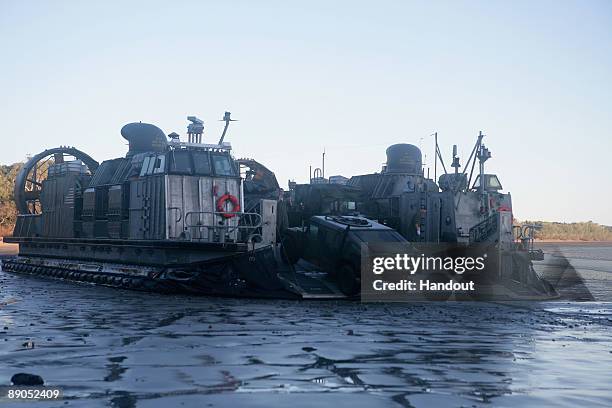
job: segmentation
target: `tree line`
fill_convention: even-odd
[[[585,222],[564,223],[558,222],[528,221],[524,221],[519,224],[537,224],[541,228],[535,232],[535,238],[545,240],[564,240],[587,241],[612,241],[612,227],[598,224],[591,221]]]
[[[10,165],[0,165],[0,236],[9,235],[11,234],[16,220],[17,212],[14,201],[14,193],[13,193],[15,178],[23,163],[17,163]]]

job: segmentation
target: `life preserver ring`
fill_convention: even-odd
[[[228,193],[226,193],[217,200],[216,207],[218,212],[220,212],[222,217],[226,218],[230,218],[234,217],[236,213],[240,211],[240,204],[238,198]],[[226,211],[224,207],[226,201],[229,201],[232,205],[232,213],[224,212]]]

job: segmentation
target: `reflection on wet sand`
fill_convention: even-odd
[[[612,399],[608,384],[612,365],[612,305],[604,303],[455,303],[363,304],[348,302],[301,302],[162,296],[24,277],[0,272],[0,363],[0,384],[7,385],[12,375],[20,371],[41,375],[49,386],[63,387],[66,400],[60,403],[41,403],[36,406],[111,406],[115,407],[224,406],[364,406],[575,406],[578,401],[587,401],[587,405],[610,406]]]

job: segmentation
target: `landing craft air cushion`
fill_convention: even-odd
[[[126,156],[98,163],[88,155],[72,147],[61,147],[47,150],[31,158],[20,171],[15,184],[15,196],[19,213],[13,235],[4,241],[19,244],[19,256],[3,260],[3,270],[53,278],[140,290],[246,297],[304,298],[345,298],[334,282],[328,279],[297,274],[292,266],[281,261],[277,239],[278,204],[280,189],[273,173],[253,159],[234,159],[231,154],[231,145],[224,140],[230,120],[230,112],[225,112],[225,130],[216,144],[203,143],[204,121],[189,116],[188,139],[183,143],[175,132],[167,136],[155,125],[144,123],[129,123],[120,130],[130,145]]]
[[[497,259],[489,259],[496,269],[487,276],[481,276],[491,288],[490,292],[480,291],[481,297],[487,299],[544,299],[558,297],[557,291],[534,271],[532,260],[542,260],[543,253],[533,248],[533,225],[513,226],[511,194],[501,192],[502,188],[497,175],[485,173],[485,163],[492,155],[482,142],[484,135],[480,133],[462,173],[456,145],[454,146],[451,167],[455,172],[447,172],[436,138],[436,160],[433,180],[426,175],[422,163],[422,153],[418,147],[406,143],[392,145],[386,151],[387,161],[380,172],[347,178],[340,176],[325,178],[324,167],[316,169],[308,184],[290,183],[290,190],[285,197],[291,204],[288,209],[289,225],[295,228],[303,224],[314,214],[333,216],[359,214],[395,230],[415,246],[450,245],[456,248],[484,248]],[[288,252],[299,251],[299,246],[292,242],[289,234],[287,244]],[[438,161],[444,171],[436,183]],[[473,171],[478,161],[478,172]]]
[[[6,271],[137,290],[248,297],[295,298],[331,298],[358,297],[360,285],[358,251],[349,249],[368,242],[368,235],[358,230],[380,231],[375,240],[404,245],[445,242],[486,245],[499,249],[500,277],[503,282],[516,282],[527,290],[528,297],[555,297],[554,289],[534,273],[530,258],[534,258],[531,236],[523,236],[520,245],[513,239],[511,195],[500,193],[501,185],[495,175],[484,173],[484,162],[491,156],[479,137],[468,162],[480,160],[480,171],[473,185],[465,172],[458,173],[459,159],[453,154],[454,175],[445,172],[437,182],[424,176],[419,148],[405,143],[387,148],[387,163],[379,173],[326,179],[320,169],[306,186],[290,183],[290,191],[283,194],[273,172],[253,159],[235,159],[225,139],[231,116],[225,112],[223,134],[216,144],[203,143],[204,122],[196,117],[188,116],[187,141],[183,143],[177,133],[166,134],[155,125],[137,122],[125,125],[120,132],[130,145],[126,156],[99,163],[88,155],[72,147],[53,148],[33,156],[20,171],[15,182],[15,199],[19,213],[12,238],[6,236],[5,241],[19,244],[19,256],[2,261]],[[322,233],[326,228],[340,237],[341,246],[332,250],[314,250],[327,246]]]

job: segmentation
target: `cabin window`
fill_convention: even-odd
[[[493,189],[502,189],[501,183],[500,183],[498,178],[494,175],[491,175],[487,177],[487,187]]]
[[[484,177],[484,184],[485,189],[490,190],[501,190],[502,188],[501,184],[499,180],[496,175],[485,174]],[[479,189],[481,184],[481,182],[480,175],[478,175],[476,179],[472,188],[475,189]]]
[[[170,172],[176,174],[193,174],[193,168],[192,166],[190,152],[183,150],[174,150],[169,153],[170,159]]]
[[[198,175],[204,176],[205,175],[210,175],[211,171],[209,153],[205,151],[193,151],[193,157],[195,172]]]
[[[215,175],[220,176],[235,176],[234,169],[230,160],[229,156],[225,155],[212,155],[212,159],[215,173]]]

